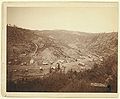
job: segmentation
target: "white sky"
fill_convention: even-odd
[[[44,30],[59,29],[72,30],[76,31],[89,32],[105,32],[118,31],[118,10],[117,6],[112,7],[108,6],[110,7],[30,7],[10,7],[8,8],[7,13],[8,17],[7,18],[7,23],[12,25],[14,24],[20,27],[32,29]]]

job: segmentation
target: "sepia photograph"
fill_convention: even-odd
[[[53,92],[62,93],[60,92],[68,93],[72,92],[77,93],[117,93],[118,88],[117,84],[118,80],[118,3],[114,2],[101,2],[96,3],[94,2],[88,3],[80,3],[80,5],[71,3],[63,3],[64,6],[57,6],[57,4],[54,6],[32,6],[34,7],[14,6],[16,7],[10,6],[6,8],[7,12],[6,33],[6,91],[9,92]]]

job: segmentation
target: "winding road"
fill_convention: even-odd
[[[36,47],[34,52],[33,53],[33,57],[35,55],[38,49],[38,45],[37,44],[33,42],[33,43]]]

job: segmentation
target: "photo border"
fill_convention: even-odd
[[[92,97],[96,98],[100,97],[98,98],[114,98],[118,97],[118,87],[117,89],[117,93],[85,93],[79,92],[81,93],[74,92],[76,93],[68,92],[70,93],[62,92],[53,92],[55,93],[51,92],[6,92],[6,75],[7,77],[6,72],[7,68],[6,59],[7,55],[6,57],[7,51],[6,52],[7,47],[6,46],[7,42],[6,37],[7,39],[6,33],[7,35],[6,31],[7,17],[7,7],[58,7],[62,5],[63,6],[70,7],[68,6],[74,7],[78,6],[79,8],[79,4],[82,3],[119,3],[117,2],[105,2],[101,1],[103,2],[88,1],[82,2],[84,1],[60,1],[62,2],[58,1],[42,1],[34,2],[30,2],[26,1],[28,2],[3,2],[2,5],[2,37],[1,35],[2,39],[2,48],[1,46],[2,51],[1,56],[2,54],[2,61],[1,65],[2,63],[1,72],[2,72],[1,75],[2,76],[1,79],[2,83],[1,81],[2,86],[1,89],[2,96],[9,97],[40,97],[53,98],[57,97],[62,98],[92,98]],[[118,34],[118,39],[119,37],[119,32]],[[118,69],[119,71],[119,67],[118,65]],[[119,78],[118,76],[117,80],[118,82],[118,78]],[[119,56],[118,57],[119,59]],[[118,63],[119,65],[119,62]]]

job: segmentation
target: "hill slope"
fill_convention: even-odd
[[[21,28],[14,26],[7,26],[7,60],[9,67],[14,69],[14,65],[16,70],[17,67],[22,68],[21,65],[24,67],[24,66],[28,66],[32,69],[35,69],[35,65],[37,70],[41,66],[43,67],[47,70],[44,72],[49,72],[48,68],[50,68],[50,66],[55,64],[59,60],[63,61],[62,65],[63,64],[68,72],[71,68],[77,71],[80,71],[82,67],[78,64],[84,64],[85,68],[84,69],[92,69],[95,63],[99,64],[103,63],[104,60],[108,60],[112,57],[114,60],[111,67],[114,73],[116,72],[117,58],[117,34],[116,32],[110,33],[101,33],[97,34],[93,33],[84,33],[76,31],[58,30],[45,30],[41,31],[31,30]],[[28,68],[28,67],[26,67],[22,69]],[[45,66],[45,65],[45,64],[49,66]]]

